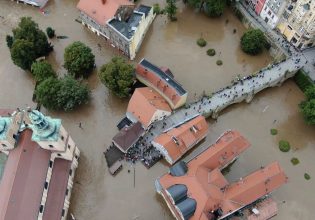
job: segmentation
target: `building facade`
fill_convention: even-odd
[[[287,0],[266,0],[264,4],[263,8],[260,13],[260,15],[264,20],[271,28],[275,28],[278,23],[280,18],[284,11],[286,6],[287,6]]]
[[[284,35],[288,42],[292,43],[296,47],[300,49],[304,49],[315,45],[315,1],[305,0],[299,0],[295,1],[291,1],[290,3],[284,12],[281,21],[278,26],[279,31]]]
[[[0,219],[11,220],[22,220],[26,219],[51,220],[66,219],[70,201],[71,192],[73,185],[74,174],[77,167],[80,151],[71,137],[62,125],[60,119],[53,119],[44,115],[37,110],[19,110],[12,112],[0,111],[0,152],[7,155],[4,167],[3,175],[0,181]]]
[[[139,49],[147,31],[149,28],[155,17],[152,7],[141,5],[135,9],[134,4],[126,0],[80,0],[77,6],[80,12],[80,19],[82,24],[98,35],[103,37],[110,42],[111,45],[127,56],[132,60],[135,58],[136,54]]]

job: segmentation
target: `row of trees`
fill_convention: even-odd
[[[52,51],[53,47],[49,42],[45,34],[30,17],[22,17],[18,25],[13,31],[13,36],[8,35],[6,38],[7,44],[10,50],[11,56],[13,63],[23,69],[31,72],[36,82],[35,93],[36,101],[48,109],[55,110],[61,110],[68,111],[88,102],[90,94],[90,88],[75,79],[82,78],[87,78],[92,71],[95,65],[95,58],[90,48],[80,42],[75,42],[66,47],[64,55],[64,66],[68,73],[69,74],[62,78],[58,78],[56,73],[50,64],[46,61],[40,61],[36,62],[37,58],[48,55]],[[55,36],[55,31],[50,27],[46,29],[47,35],[51,38]]]

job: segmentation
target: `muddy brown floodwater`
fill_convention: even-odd
[[[72,113],[46,112],[52,116],[61,118],[65,127],[71,134],[81,150],[81,157],[75,180],[70,209],[79,220],[164,220],[173,219],[166,205],[155,192],[153,180],[169,170],[165,163],[158,163],[148,171],[141,163],[134,166],[126,164],[121,172],[114,178],[108,173],[105,160],[102,153],[110,143],[113,136],[117,131],[116,125],[125,113],[128,100],[121,100],[111,95],[98,79],[95,73],[87,80],[92,91],[91,103]],[[286,220],[301,219],[314,219],[315,190],[314,192],[315,174],[314,160],[315,154],[315,145],[314,127],[305,126],[297,106],[304,96],[290,79],[282,87],[269,89],[258,94],[250,104],[239,104],[230,107],[223,112],[216,123],[210,119],[210,132],[205,142],[196,148],[196,152],[213,142],[225,129],[237,129],[252,143],[252,147],[242,155],[232,168],[232,172],[227,175],[228,180],[234,180],[274,160],[278,160],[289,177],[289,183],[274,193],[274,198],[279,204],[280,211],[276,219]],[[166,16],[158,16],[149,31],[138,54],[136,62],[145,57],[160,66],[167,66],[172,70],[176,78],[189,92],[191,101],[204,92],[208,93],[227,85],[237,74],[246,75],[251,73],[271,62],[271,57],[266,53],[256,57],[247,56],[239,49],[239,39],[245,30],[241,23],[228,10],[221,19],[210,19],[189,9],[179,3],[178,22],[168,23]],[[17,23],[20,16],[31,16],[43,29],[51,25],[56,31],[57,35],[67,35],[68,39],[52,41],[56,50],[50,55],[49,60],[61,75],[66,72],[62,67],[64,47],[73,41],[79,40],[91,47],[96,57],[96,63],[98,67],[118,53],[106,45],[104,41],[73,20],[79,15],[75,7],[78,1],[68,0],[51,0],[46,9],[46,17],[35,8],[5,0],[0,0],[0,93],[0,107],[7,108],[34,106],[31,100],[34,84],[31,76],[12,64],[8,50],[5,44],[5,37]],[[286,139],[292,144],[295,150],[288,153],[281,153],[276,146],[279,139]],[[205,48],[199,48],[195,42],[201,35],[209,42]],[[206,50],[210,48],[216,49],[217,55],[210,57],[206,55]],[[300,164],[296,166],[291,165],[290,160],[293,156],[300,158]],[[276,136],[270,136],[270,128],[277,128],[280,133]],[[308,182],[302,177],[306,171],[313,178]],[[223,66],[218,66],[214,63],[220,58],[223,62]],[[152,0],[146,0],[150,4],[156,3]],[[83,129],[78,126],[81,121]]]

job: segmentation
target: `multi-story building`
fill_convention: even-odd
[[[134,4],[126,0],[80,0],[77,7],[80,11],[80,18],[83,25],[86,26],[95,33],[102,36],[109,41],[112,46],[116,48],[132,60],[136,57],[136,53],[139,49],[147,31],[155,17],[152,7],[140,5],[136,10]]]
[[[157,179],[155,183],[156,191],[161,194],[172,213],[177,220],[208,220],[233,219],[233,214],[238,212],[239,216],[254,203],[258,200],[281,186],[287,182],[287,177],[278,162],[274,162],[264,167],[235,182],[230,183],[224,176],[221,171],[230,164],[244,151],[250,146],[248,141],[236,131],[228,131],[219,138],[216,143],[186,163],[182,160],[170,168],[170,172]],[[275,215],[276,210],[270,201],[266,201],[262,206],[268,210],[259,209],[265,212],[257,216],[251,215],[240,219],[268,219]],[[254,212],[259,214],[258,210]]]
[[[284,35],[286,39],[296,47],[300,49],[304,49],[315,45],[315,1],[307,0],[298,0],[294,1],[292,0],[286,9],[283,14],[282,19],[278,26],[279,31]]]
[[[286,6],[288,2],[287,0],[266,0],[266,1],[261,11],[260,15],[264,20],[271,28],[275,28],[278,23],[281,16],[284,11]]]
[[[153,88],[157,92],[167,101],[169,105],[172,109],[176,109],[184,105],[187,99],[188,93],[174,78],[173,74],[167,69],[160,68],[143,58],[137,65],[135,73],[136,73],[136,78],[141,82],[147,86]]]
[[[169,164],[173,164],[181,158],[184,154],[195,146],[207,136],[208,129],[208,125],[205,118],[200,115],[183,124],[173,128],[164,132],[153,140],[152,144],[156,149],[160,151],[160,152]]]
[[[129,120],[134,123],[138,122],[138,121],[142,123],[143,128],[148,129],[153,122],[161,120],[166,117],[170,115],[172,111],[165,99],[161,95],[151,88],[147,87],[143,87],[141,88],[137,88],[134,92],[129,102],[126,115]]]
[[[260,14],[264,6],[266,0],[246,0],[246,2],[245,0],[246,4],[250,5],[248,6],[250,7],[255,11],[257,15],[261,15]]]
[[[78,164],[78,160],[80,152],[70,135],[61,124],[61,120],[48,117],[37,111],[28,109],[30,110],[18,110],[14,112],[10,111],[0,110],[0,155],[6,155],[4,160],[1,160],[3,172],[0,182],[0,220],[24,220],[28,219],[33,220],[62,220],[66,219],[69,206],[74,174]]]

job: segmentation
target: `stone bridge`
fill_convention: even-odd
[[[155,122],[140,141],[137,143],[136,150],[138,157],[143,158],[145,161],[150,160],[151,154],[144,154],[151,147],[151,142],[156,136],[190,120],[200,114],[207,117],[217,118],[220,112],[221,111],[230,105],[244,101],[248,103],[252,100],[255,94],[269,87],[281,86],[284,81],[289,78],[294,76],[297,71],[305,64],[306,59],[299,54],[279,63],[270,65],[247,77],[237,79],[230,85],[212,94],[211,96],[202,98],[198,101],[190,104],[174,112],[164,120]],[[300,59],[299,63],[296,59]],[[135,152],[129,152],[132,154]]]

